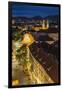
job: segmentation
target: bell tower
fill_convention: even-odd
[[[49,26],[49,21],[47,19],[47,23],[46,27],[48,30]]]
[[[45,27],[45,20],[43,20],[42,27],[43,30]]]

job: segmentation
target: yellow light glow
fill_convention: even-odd
[[[30,33],[26,33],[24,36],[22,43],[25,44],[30,45],[34,42],[34,38]]]
[[[12,83],[12,85],[19,85],[19,80],[13,80]]]

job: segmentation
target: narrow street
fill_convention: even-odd
[[[19,65],[19,62],[17,60],[13,60],[12,63],[12,80],[14,81],[18,80],[18,84],[16,85],[26,85],[30,84],[28,85],[37,84],[43,84],[47,83],[45,84],[51,83],[55,83],[53,81],[46,72],[42,66],[33,56],[31,52],[30,53],[30,58],[28,63],[27,61],[27,63],[24,67],[23,65]],[[15,85],[14,83],[13,85]]]

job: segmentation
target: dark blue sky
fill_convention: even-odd
[[[40,16],[44,17],[50,15],[58,15],[59,13],[59,8],[58,7],[44,6],[35,6],[24,4],[26,5],[20,4],[13,4],[12,7],[12,16],[23,16],[27,17]]]

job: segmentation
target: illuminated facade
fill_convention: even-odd
[[[37,30],[35,31],[42,30],[48,30],[49,26],[49,21],[47,20],[48,21],[44,20],[43,20],[41,25],[34,26],[33,25],[32,30]]]

